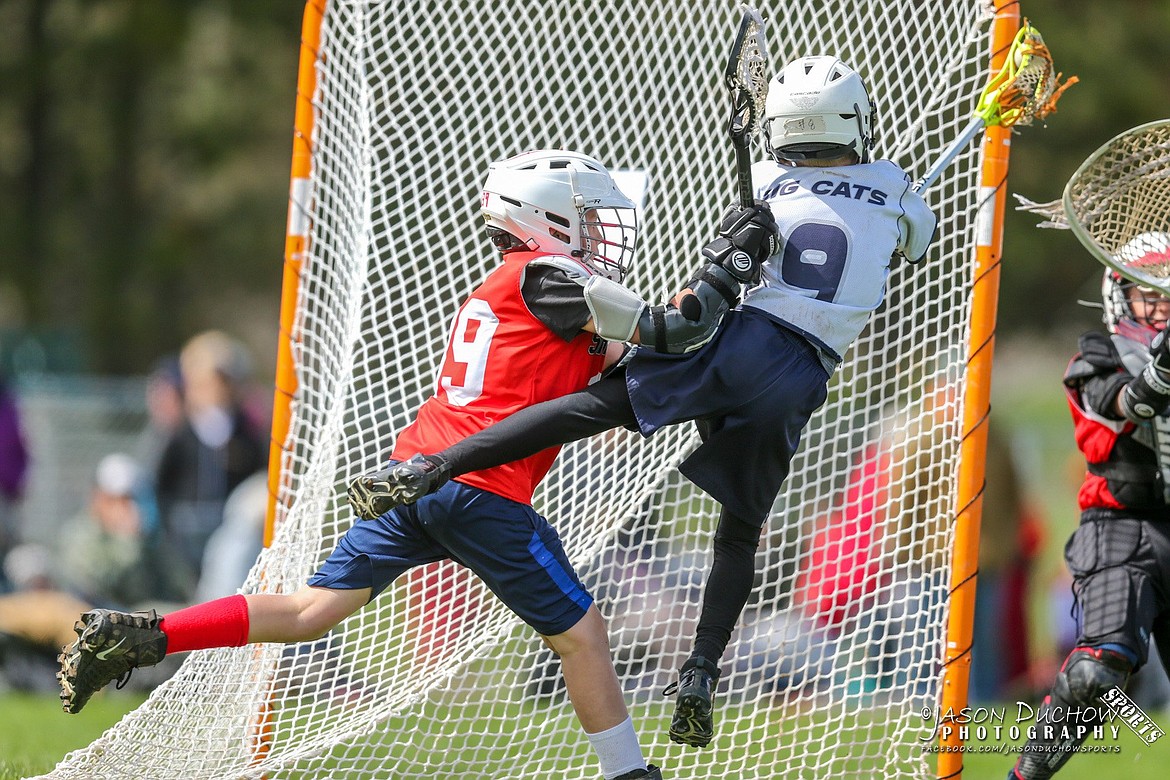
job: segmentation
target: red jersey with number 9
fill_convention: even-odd
[[[532,252],[511,252],[477,289],[471,293],[458,312],[440,371],[436,391],[419,409],[414,422],[399,434],[392,457],[402,461],[418,453],[435,453],[522,408],[580,390],[603,371],[606,343],[599,337],[584,331],[567,343],[532,314],[521,295],[521,285],[526,264],[544,255]],[[550,469],[560,448],[555,446],[517,462],[459,476],[456,480],[522,503],[530,503],[536,487]]]

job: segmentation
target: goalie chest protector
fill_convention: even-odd
[[[1078,494],[1080,510],[1124,510],[1130,512],[1162,511],[1170,502],[1170,417],[1164,414],[1142,424],[1108,418],[1091,408],[1082,396],[1081,384],[1087,381],[1101,381],[1114,376],[1130,377],[1140,373],[1149,359],[1149,351],[1145,345],[1121,336],[1092,332],[1082,336],[1079,353],[1070,364],[1065,376],[1066,391],[1073,418],[1076,441],[1086,459],[1087,472]],[[1114,396],[1106,392],[1110,401]]]
[[[392,457],[402,461],[418,453],[434,453],[527,406],[580,390],[603,371],[606,341],[584,330],[569,342],[560,338],[530,312],[520,292],[525,265],[544,255],[531,252],[512,252],[466,300],[455,318],[433,395],[420,408],[413,423],[399,434]],[[560,448],[550,448],[523,460],[457,477],[458,481],[528,504],[536,487],[549,470]]]

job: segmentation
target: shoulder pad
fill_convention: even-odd
[[[555,268],[564,272],[571,279],[583,285],[592,277],[598,275],[581,262],[564,255],[545,255],[529,262],[528,266],[542,266]]]
[[[1100,332],[1088,332],[1079,338],[1079,352],[1070,363],[1065,373],[1064,382],[1080,380],[1096,375],[1118,371],[1123,368],[1120,356],[1108,335]]]
[[[1079,343],[1080,352],[1083,359],[1092,365],[1102,368],[1110,368],[1114,369],[1122,367],[1121,357],[1111,338],[1106,334],[1098,332],[1090,332],[1081,336]]]
[[[883,158],[879,158],[868,163],[877,169],[888,168],[883,173],[890,175],[896,179],[901,181],[908,185],[912,184],[911,183],[910,175],[900,166],[895,162],[891,160]]]

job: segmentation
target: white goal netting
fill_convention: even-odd
[[[384,461],[399,430],[430,391],[458,302],[496,262],[478,219],[479,193],[489,162],[532,148],[570,147],[646,177],[636,265],[627,281],[652,301],[673,293],[735,193],[734,154],[726,134],[728,103],[721,77],[739,13],[735,3],[664,0],[531,0],[380,2],[329,0],[321,29],[308,234],[293,341],[298,380],[275,539],[251,572],[245,592],[289,592],[303,585],[353,521],[343,496],[346,480]],[[928,777],[935,762],[921,748],[924,707],[936,705],[943,662],[949,561],[976,226],[978,145],[972,143],[927,194],[941,221],[928,262],[892,268],[889,299],[833,378],[829,400],[812,420],[758,552],[757,586],[723,662],[715,743],[704,751],[673,745],[665,738],[672,705],[660,693],[690,649],[718,506],[679,476],[675,466],[697,441],[689,425],[642,440],[624,430],[564,448],[535,506],[559,528],[568,552],[609,620],[614,654],[647,755],[670,778]],[[445,563],[406,577],[320,642],[291,646],[264,645],[195,653],[148,701],[90,746],[65,757],[51,778],[596,778],[596,762],[564,696],[558,666],[534,634],[464,571]],[[918,176],[967,122],[986,77],[990,10],[984,0],[816,0],[765,4],[772,68],[800,54],[836,53],[864,74],[878,105],[878,152]]]

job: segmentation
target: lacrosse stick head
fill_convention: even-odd
[[[1057,101],[1067,88],[1079,80],[1074,76],[1062,81],[1063,75],[1055,71],[1051,54],[1038,30],[1025,20],[1015,37],[999,72],[990,80],[980,98],[976,111],[987,126],[999,125],[1009,127],[1016,125],[1027,126],[1037,119],[1042,120],[1055,110]]]
[[[1138,284],[1170,296],[1170,120],[1161,120],[1128,130],[1112,139],[1092,154],[1070,178],[1063,195],[1064,216],[1070,228],[1089,252],[1111,270]]]
[[[732,99],[732,109],[728,132],[737,147],[746,147],[759,131],[768,89],[767,54],[764,19],[758,10],[742,4],[742,16],[725,71],[725,80]]]

